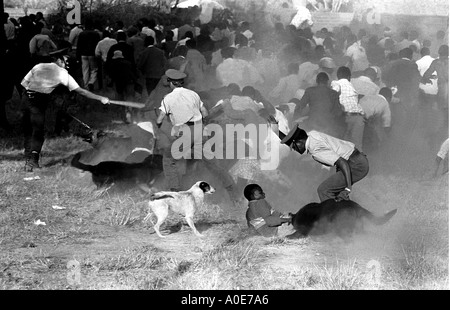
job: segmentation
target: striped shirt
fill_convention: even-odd
[[[341,80],[331,82],[331,88],[336,91],[340,93],[339,98],[340,103],[343,107],[346,113],[355,113],[364,114],[363,110],[358,102],[358,94],[353,86],[349,80],[345,79],[339,79]]]

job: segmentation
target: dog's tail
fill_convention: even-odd
[[[152,200],[156,200],[168,198],[175,198],[167,192],[158,192],[153,194],[152,193],[151,198]]]
[[[81,152],[79,152],[72,158],[71,165],[72,166],[79,169],[86,171],[93,172],[95,166],[84,164],[79,161],[81,157]]]
[[[397,213],[397,209],[395,209],[386,213],[382,216],[376,216],[370,212],[368,210],[368,214],[366,214],[366,216],[371,223],[375,225],[382,225],[386,223]]]

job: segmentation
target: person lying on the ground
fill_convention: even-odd
[[[249,184],[244,189],[244,197],[249,201],[246,216],[248,227],[252,228],[259,234],[265,237],[277,236],[278,232],[278,227],[285,223],[290,223],[290,215],[284,215],[280,212],[273,209],[269,203],[265,199],[265,194],[261,187],[257,184]]]

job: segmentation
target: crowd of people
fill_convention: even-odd
[[[174,21],[143,17],[130,26],[118,21],[113,25],[102,25],[90,17],[86,17],[83,25],[74,25],[68,33],[61,24],[49,25],[42,14],[12,19],[5,13],[3,20],[7,43],[7,65],[15,70],[5,71],[11,77],[6,88],[2,87],[2,99],[0,103],[0,126],[6,129],[10,128],[5,111],[5,102],[11,99],[14,87],[29,101],[29,75],[37,66],[57,60],[68,64],[69,79],[57,82],[75,91],[81,85],[87,91],[78,93],[109,104],[109,99],[94,93],[114,89],[116,99],[146,102],[145,111],[158,111],[159,117],[154,119],[160,130],[166,129],[169,138],[166,146],[164,170],[171,180],[172,190],[180,190],[175,161],[167,151],[173,143],[172,128],[182,125],[195,126],[199,123],[236,124],[268,124],[272,130],[268,135],[279,142],[293,128],[300,126],[304,137],[293,144],[311,153],[316,160],[344,171],[344,187],[337,191],[323,188],[318,189],[320,198],[341,197],[348,200],[348,195],[340,194],[344,190],[349,192],[353,182],[349,165],[337,164],[342,156],[329,155],[321,161],[314,157],[314,146],[305,143],[310,135],[309,141],[345,141],[345,161],[354,157],[365,161],[364,152],[383,150],[382,145],[396,145],[413,131],[419,131],[427,140],[431,149],[437,149],[448,136],[448,40],[446,30],[439,30],[434,37],[421,36],[418,30],[395,32],[386,26],[381,38],[371,29],[354,29],[344,26],[333,29],[323,28],[317,31],[278,23],[268,31],[266,27],[263,31],[246,21],[238,21],[231,18],[211,21],[205,25],[191,19]],[[247,156],[237,161],[229,171],[217,170],[232,198],[240,180],[248,184],[256,181],[265,163],[261,157]],[[36,138],[41,147],[43,134],[37,138],[29,132],[34,118],[29,113],[24,115],[24,129],[27,133],[27,140]],[[138,117],[134,110],[121,110],[123,121],[130,123]],[[194,144],[202,145],[202,137],[194,137]],[[360,178],[367,174],[368,167],[365,163]],[[432,120],[434,114],[441,118],[437,122]],[[218,166],[209,162],[210,167]]]

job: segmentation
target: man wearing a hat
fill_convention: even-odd
[[[310,154],[314,160],[325,166],[336,166],[336,173],[321,183],[317,190],[321,202],[330,199],[340,200],[344,199],[348,201],[350,192],[352,191],[352,185],[365,177],[369,170],[369,165],[365,154],[356,149],[354,144],[314,130],[307,133],[296,125],[288,134],[282,138],[281,143],[288,145],[301,154],[306,151]]]
[[[336,70],[336,65],[333,59],[329,57],[324,57],[319,60],[319,68],[318,73],[323,72],[327,73],[330,81],[338,79],[337,78],[336,73],[335,68]]]
[[[31,69],[22,80],[21,84],[25,89],[22,98],[23,116],[24,145],[26,158],[25,169],[28,172],[32,172],[34,168],[39,168],[39,159],[42,146],[44,142],[45,115],[48,104],[51,102],[51,96],[56,87],[61,85],[67,87],[68,89],[88,98],[101,101],[104,104],[109,104],[109,98],[97,95],[85,89],[81,88],[78,84],[65,68],[65,63],[64,56],[67,52],[67,49],[62,49],[49,54],[49,56],[42,60],[43,62],[38,64]]]
[[[220,179],[229,193],[232,200],[234,196],[234,182],[230,175],[222,168],[217,163],[213,153],[206,153],[208,148],[203,149],[203,118],[208,117],[208,112],[197,93],[183,87],[184,81],[186,74],[174,69],[168,69],[165,73],[172,92],[166,95],[161,103],[160,113],[156,121],[157,127],[161,128],[164,117],[169,116],[172,126],[170,141],[170,145],[164,148],[163,165],[164,172],[167,184],[170,185],[171,190],[180,190],[180,178],[174,156],[173,151],[179,151],[176,158],[198,159],[202,159],[209,170]],[[191,148],[180,150],[176,148],[171,145],[181,136],[190,133],[191,137]]]

